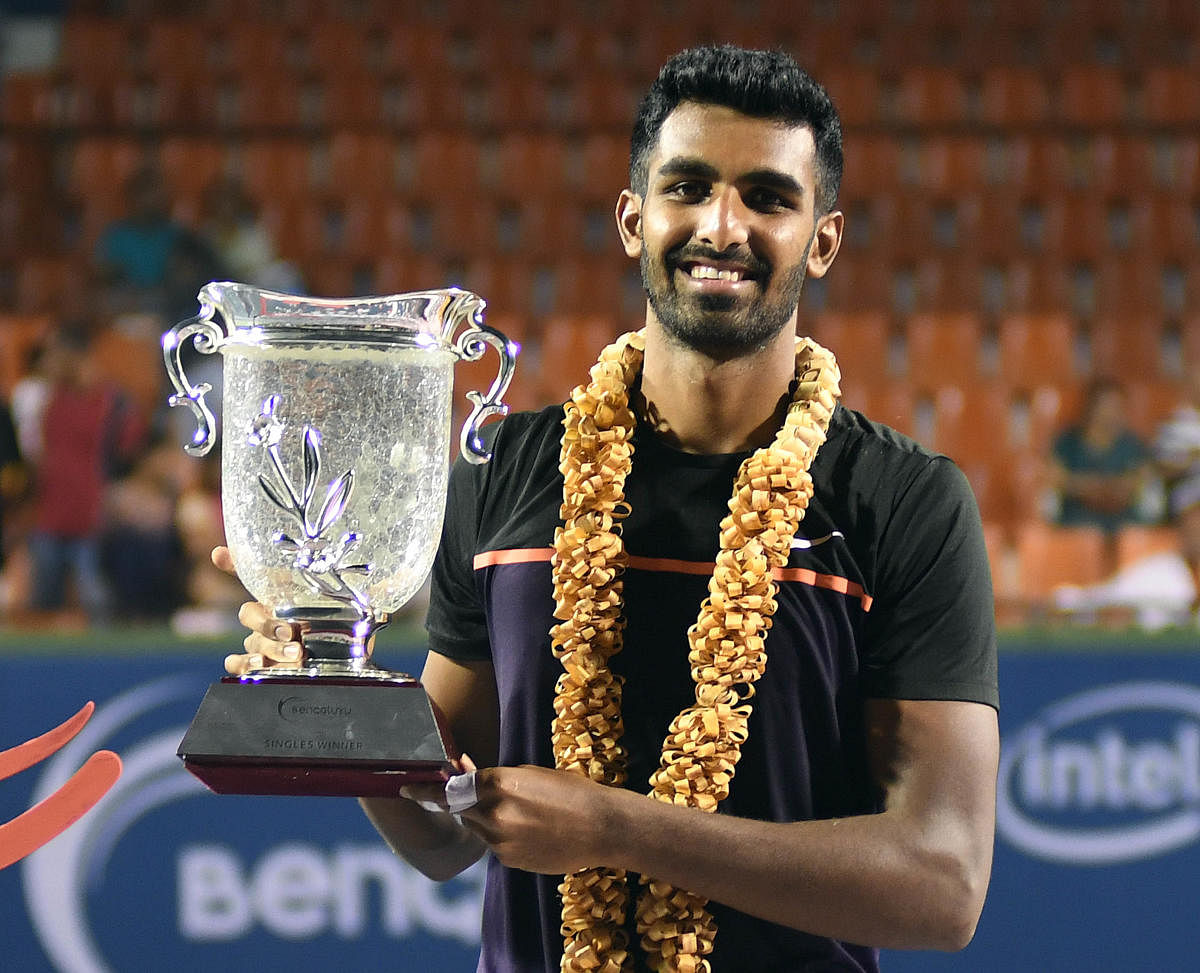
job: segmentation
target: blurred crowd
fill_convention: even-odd
[[[247,597],[239,584],[211,566],[208,552],[223,539],[219,485],[219,453],[196,461],[180,448],[192,434],[167,405],[168,383],[158,350],[161,334],[174,323],[196,314],[196,293],[207,280],[235,279],[286,290],[303,289],[299,275],[278,256],[241,187],[224,181],[211,187],[203,220],[193,228],[172,219],[160,172],[143,168],[130,177],[126,188],[126,214],[102,230],[91,258],[90,279],[77,306],[23,344],[14,382],[0,401],[0,616],[17,625],[73,629],[103,623],[170,623],[183,633],[222,631],[235,625],[236,606]]]

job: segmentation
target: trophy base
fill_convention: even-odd
[[[457,753],[440,714],[417,680],[373,671],[370,675],[313,676],[273,670],[269,676],[227,677],[211,685],[177,752],[187,770],[218,794],[368,797],[397,796],[400,787],[409,783],[447,780],[456,770]]]

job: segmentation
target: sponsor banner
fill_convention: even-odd
[[[418,969],[468,973],[476,968],[483,875],[480,867],[445,885],[427,881],[386,850],[352,799],[213,796],[181,768],[175,750],[209,683],[217,677],[214,652],[183,659],[0,658],[0,750],[54,727],[92,698],[97,711],[79,736],[51,758],[0,783],[0,821],[9,820],[54,791],[97,749],[114,749],[124,760],[124,775],[83,820],[24,861],[0,871],[0,909],[4,930],[3,968],[30,973],[121,973],[151,964],[155,969],[247,971],[270,969]],[[1048,645],[1044,651],[1001,654],[1002,738],[995,859],[989,899],[974,942],[959,955],[887,952],[883,964],[887,973],[1010,973],[1014,970],[1153,970],[1193,968],[1200,935],[1190,917],[1200,871],[1200,653],[1061,652]],[[412,656],[388,661],[411,671],[421,664]]]
[[[425,879],[387,850],[352,799],[213,795],[183,769],[175,751],[208,685],[219,676],[219,654],[188,660],[0,659],[0,748],[21,742],[58,724],[91,698],[97,711],[77,738],[44,762],[0,783],[0,820],[9,820],[57,789],[98,748],[114,749],[125,763],[121,779],[89,814],[27,859],[0,871],[0,899],[4,944],[0,968],[32,973],[119,973],[140,968],[238,971],[339,969],[473,971],[477,960],[483,873],[482,863],[452,882],[438,885]],[[389,659],[389,664],[419,671],[420,659]]]
[[[888,953],[885,969],[892,973],[935,973],[942,970],[1006,973],[1016,970],[1119,970],[1123,973],[1195,968],[1200,936],[1192,916],[1200,872],[1200,653],[1056,652],[1051,645],[1044,651],[1001,655],[1002,751],[998,783],[997,836],[989,899],[973,944],[957,955]]]

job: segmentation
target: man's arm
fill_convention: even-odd
[[[873,770],[885,795],[885,810],[880,814],[793,823],[754,821],[667,805],[629,791],[603,787],[576,775],[532,767],[491,769],[478,774],[479,804],[462,817],[506,865],[552,874],[594,865],[624,868],[655,877],[764,919],[815,934],[872,946],[905,949],[960,949],[970,942],[983,905],[991,867],[999,742],[995,711],[986,705],[966,702],[870,700],[865,708]]]
[[[361,798],[360,803],[370,821],[392,849],[428,877],[440,881],[447,880],[477,861],[488,848],[474,833],[459,825],[450,814],[426,811],[413,800],[398,798]],[[489,662],[460,662],[430,651],[421,678],[425,690],[444,716],[452,737],[462,753],[478,766],[491,768],[497,761],[498,707],[493,668]]]

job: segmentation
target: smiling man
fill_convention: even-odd
[[[422,679],[471,759],[445,789],[416,786],[397,798],[364,800],[366,812],[393,849],[434,877],[449,877],[490,849],[480,971],[542,973],[558,970],[876,971],[879,947],[958,950],[972,938],[990,877],[998,748],[995,638],[987,561],[977,509],[965,479],[950,461],[836,403],[839,372],[830,352],[795,336],[802,283],[829,271],[841,241],[841,130],[826,93],[785,55],[715,46],[683,52],[667,63],[640,106],[632,143],[630,183],[615,212],[625,251],[640,263],[648,297],[645,329],[610,346],[565,406],[511,416],[492,428],[492,464],[455,467],[428,615],[430,651]],[[258,605],[245,606],[246,654],[227,659],[229,672],[297,662],[295,635]]]

